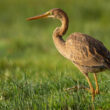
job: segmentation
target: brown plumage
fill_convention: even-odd
[[[79,33],[75,33],[71,35],[70,35],[68,39],[66,41],[66,47],[69,54],[70,55],[69,58],[80,70],[81,72],[86,73],[86,74],[91,72],[96,73],[110,68],[110,53],[104,46],[101,42],[85,34]]]
[[[80,33],[76,32],[72,34],[64,41],[62,37],[66,32],[68,28],[68,18],[66,14],[63,10],[56,8],[57,9],[53,9],[41,15],[29,18],[26,20],[31,20],[36,19],[50,17],[55,18],[60,20],[62,24],[61,27],[58,27],[54,30],[53,35],[53,40],[56,47],[59,52],[66,58],[72,61],[85,76],[88,81],[90,88],[91,93],[92,91],[92,98],[94,101],[95,94],[99,93],[99,89],[96,74],[98,72],[100,72],[107,69],[110,69],[110,53],[103,44],[103,43],[93,38],[92,37],[85,34]],[[94,73],[94,76],[96,84],[96,89],[95,91],[89,79],[88,74],[89,73]]]

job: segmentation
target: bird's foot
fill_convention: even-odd
[[[98,89],[95,90],[94,88],[89,89],[91,88],[87,88],[84,86],[76,86],[69,88],[63,90],[67,91],[70,91],[75,90],[76,91],[80,89],[82,89],[86,90],[92,94],[92,101],[94,101],[95,97],[95,95],[100,93]]]
[[[76,86],[69,88],[63,90],[67,91],[72,90],[76,90],[76,91],[80,89],[84,89],[88,91],[90,91],[90,89],[83,86]]]
[[[64,89],[64,91],[76,90],[78,89],[78,86],[74,86],[74,87]]]

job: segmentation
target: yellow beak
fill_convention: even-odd
[[[28,22],[30,20],[34,20],[42,18],[45,18],[49,16],[50,14],[50,12],[47,12],[41,15],[36,16],[28,18],[27,17]]]

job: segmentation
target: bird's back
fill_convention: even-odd
[[[66,48],[67,58],[71,60],[75,65],[84,69],[84,67],[87,69],[87,67],[91,68],[94,67],[93,69],[95,70],[97,67],[102,70],[102,69],[109,68],[110,68],[110,53],[105,47],[102,42],[99,41],[85,34],[79,33],[74,33],[70,35],[67,39],[65,43]],[[84,71],[82,72],[88,71],[89,73],[89,70],[86,70]],[[91,70],[90,72],[95,72],[95,71]],[[96,73],[97,72],[99,71],[96,71]]]

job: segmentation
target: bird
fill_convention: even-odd
[[[62,55],[73,63],[83,74],[86,78],[88,82],[89,86],[89,92],[90,90],[92,97],[93,102],[97,93],[98,94],[100,93],[99,88],[97,76],[97,73],[105,70],[109,70],[110,68],[110,51],[106,48],[102,42],[86,34],[78,32],[75,32],[69,35],[69,37],[65,40],[63,39],[63,35],[66,34],[67,30],[68,30],[69,20],[67,15],[62,9],[58,8],[54,8],[40,15],[32,17],[27,18],[28,21],[33,20],[39,19],[42,18],[54,18],[61,21],[61,26],[56,28],[53,33],[53,35],[52,37],[56,48],[59,52]],[[94,77],[96,86],[95,90],[91,82],[88,74],[91,73],[92,73]]]

